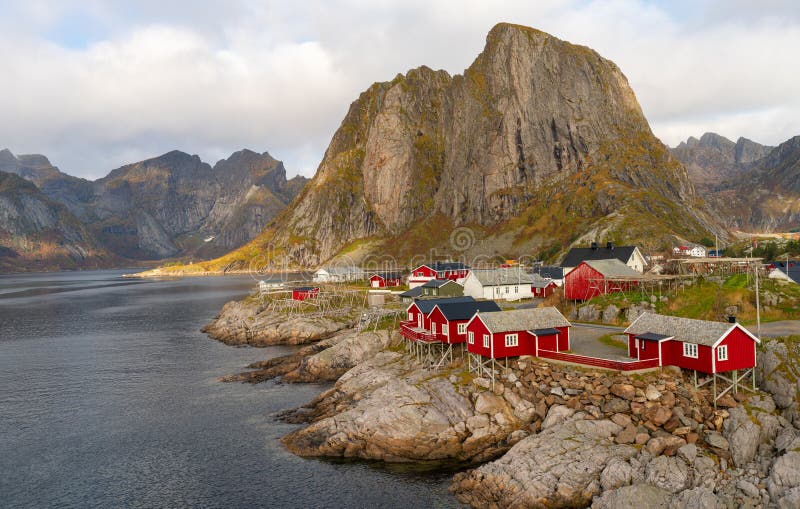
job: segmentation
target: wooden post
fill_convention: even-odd
[[[717,407],[717,380],[716,373],[712,374],[713,380],[713,385],[714,409],[718,408]]]
[[[698,388],[697,383],[697,371],[695,370],[693,370],[694,374],[694,383],[695,391]]]
[[[738,370],[734,370],[733,373],[733,393],[737,395],[738,389]]]

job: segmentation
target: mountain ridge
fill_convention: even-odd
[[[653,135],[630,86],[618,67],[589,48],[574,45],[534,29],[501,23],[489,31],[485,48],[463,74],[454,76],[422,66],[388,81],[373,84],[353,102],[331,141],[316,174],[295,201],[252,243],[197,270],[240,270],[257,259],[295,266],[312,267],[342,253],[376,256],[383,254],[408,258],[436,248],[447,254],[510,254],[514,251],[559,252],[589,236],[621,241],[639,238],[665,244],[676,233],[699,238],[712,230],[727,235],[702,209],[685,169]],[[453,249],[448,236],[458,228],[470,228],[476,239],[468,249]],[[486,242],[495,244],[491,249],[480,249]],[[439,235],[424,235],[427,227]]]

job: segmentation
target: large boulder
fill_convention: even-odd
[[[757,374],[761,388],[771,394],[775,404],[785,417],[796,426],[800,424],[800,419],[798,415],[798,392],[800,392],[800,361],[800,346],[797,341],[775,339],[765,342],[763,348],[764,352],[759,354]]]
[[[283,376],[285,380],[293,382],[307,382],[330,381],[336,380],[347,371],[362,362],[372,357],[389,346],[399,341],[397,334],[390,331],[381,330],[374,332],[358,332],[354,330],[348,330],[338,334],[342,337],[329,347],[313,355],[303,358],[297,368]]]
[[[601,492],[601,475],[611,462],[623,461],[635,455],[637,451],[633,446],[615,444],[612,437],[622,429],[618,425],[608,420],[584,420],[585,414],[579,413],[559,425],[548,428],[519,442],[500,458],[473,470],[455,475],[451,489],[461,502],[476,507],[576,507],[588,505],[594,496]]]
[[[777,501],[787,496],[794,497],[796,492],[800,487],[800,452],[796,451],[790,451],[775,460],[770,470],[769,476],[767,480],[767,487],[770,496],[773,500]]]
[[[742,406],[729,409],[729,417],[724,421],[723,432],[723,436],[727,439],[732,460],[737,467],[742,467],[754,459],[761,441],[761,430],[760,426],[753,422],[747,412]]]
[[[310,407],[311,425],[286,435],[282,440],[289,450],[302,456],[342,457],[394,461],[453,460],[467,462],[485,461],[508,449],[511,434],[531,424],[518,418],[519,410],[502,397],[488,392],[470,393],[464,388],[450,381],[447,373],[421,370],[418,365],[399,353],[384,351],[357,365],[342,376],[332,389],[321,395]]]
[[[213,338],[231,345],[269,346],[280,344],[303,344],[326,338],[341,330],[352,327],[353,321],[344,314],[336,319],[320,314],[309,313],[290,315],[270,311],[257,298],[238,301],[231,301],[224,305],[218,317],[202,329]]]
[[[692,472],[684,461],[678,457],[658,456],[647,465],[645,478],[647,483],[672,493],[677,493],[689,487],[692,482]]]
[[[651,485],[645,484],[635,484],[630,486],[626,486],[612,490],[603,492],[601,496],[595,498],[592,505],[592,509],[613,509],[632,508],[663,509],[670,508],[671,494],[667,491]]]

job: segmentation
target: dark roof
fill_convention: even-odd
[[[411,298],[418,297],[422,295],[422,288],[421,286],[417,286],[400,294],[401,297],[409,297]]]
[[[377,272],[372,275],[374,276],[378,276],[384,279],[398,279],[402,277],[400,273],[396,272]]]
[[[800,262],[790,260],[788,270],[786,266],[786,262],[777,262],[771,262],[775,267],[775,269],[787,275],[789,279],[795,282],[800,284]]]
[[[437,305],[447,320],[465,320],[470,318],[478,311],[484,312],[499,311],[501,310],[495,301],[475,301],[471,302],[454,302],[440,303]]]
[[[645,333],[634,336],[635,338],[652,341],[658,341],[669,338],[670,336],[662,334],[650,333]]]
[[[432,279],[423,284],[422,286],[428,288],[438,288],[448,283],[457,284],[456,282],[448,279]]]
[[[541,329],[537,329],[533,330],[533,333],[538,336],[540,336],[555,335],[560,334],[561,331],[557,329],[553,328],[543,328]]]
[[[445,271],[462,270],[469,269],[468,266],[461,262],[434,262],[436,263],[426,265],[436,271]]]
[[[310,291],[318,289],[318,287],[306,286],[302,287],[295,287],[294,290],[299,291]]]
[[[582,261],[591,260],[596,260],[617,259],[624,263],[627,263],[637,246],[617,246],[610,248],[604,246],[593,249],[591,247],[583,248],[572,248],[563,259],[560,267],[577,267]]]
[[[556,279],[563,279],[563,268],[554,266],[544,266],[540,267],[533,268],[533,272],[538,274],[545,278]]]
[[[474,298],[467,296],[455,297],[431,299],[420,300],[416,300],[415,303],[421,312],[427,315],[437,304],[446,303],[453,303],[474,302]]]

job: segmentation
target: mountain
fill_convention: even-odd
[[[700,139],[692,137],[671,150],[673,156],[683,163],[687,169],[690,178],[696,186],[703,188],[712,188],[745,172],[756,161],[764,157],[773,147],[762,145],[745,138],[741,137],[735,142],[717,134],[708,132],[702,135]]]
[[[47,197],[32,183],[15,174],[0,171],[0,272],[15,270],[49,270],[69,268],[101,268],[120,261],[97,245],[93,237],[79,220],[63,205]]]
[[[753,162],[747,171],[741,174],[736,178],[725,181],[719,186],[719,190],[710,197],[710,204],[728,227],[751,232],[784,232],[800,228],[800,136],[796,136],[774,148],[763,157]]]
[[[151,260],[179,256],[212,258],[242,245],[257,235],[293,198],[305,184],[306,179],[299,176],[287,181],[285,166],[267,153],[261,154],[248,150],[237,151],[230,158],[219,161],[213,168],[198,157],[176,150],[158,157],[123,166],[94,182],[74,177],[61,172],[42,155],[15,155],[6,149],[0,152],[0,170],[16,174],[35,185],[52,202],[61,204],[85,229],[85,234],[97,245],[123,258],[134,260]]]
[[[461,76],[422,67],[370,87],[352,104],[330,143],[314,177],[298,197],[253,243],[203,268],[245,268],[256,258],[310,267],[337,255],[393,257],[402,262],[415,256],[545,254],[551,258],[574,243],[592,240],[641,241],[650,249],[671,245],[674,234],[698,239],[712,231],[726,233],[702,211],[685,169],[653,135],[627,80],[617,66],[588,48],[577,46],[531,28],[503,23],[491,29],[484,50]]]

